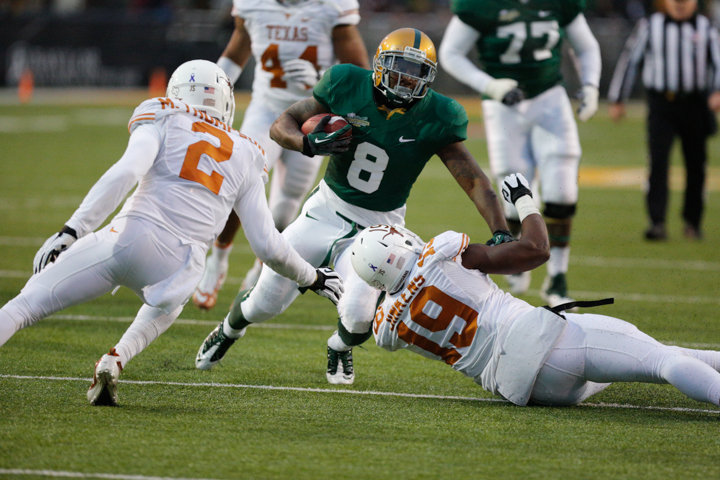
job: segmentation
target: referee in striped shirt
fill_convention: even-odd
[[[610,103],[609,115],[617,122],[625,115],[623,102],[631,92],[638,67],[642,63],[642,79],[647,92],[648,111],[647,136],[650,158],[649,185],[646,200],[651,224],[644,237],[649,240],[666,240],[665,222],[668,197],[668,177],[669,155],[675,137],[680,136],[687,174],[683,213],[685,237],[699,241],[702,237],[700,228],[702,215],[707,153],[707,138],[717,130],[715,113],[720,111],[720,39],[717,31],[703,15],[697,13],[697,0],[665,0],[665,13],[655,13],[647,19],[640,20],[628,41],[615,69],[608,96]]]

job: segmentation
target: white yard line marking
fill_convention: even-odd
[[[258,324],[252,324],[249,326],[255,328],[278,329],[289,329],[327,331],[335,331],[336,325],[312,325],[290,324],[264,323]],[[58,320],[81,321],[100,321],[123,322],[129,323],[133,321],[134,317],[91,316],[91,315],[53,315],[47,319]],[[720,349],[720,344],[714,343],[678,342],[661,340],[661,343],[689,348]],[[177,319],[173,324],[202,325],[215,326],[220,322],[217,320]]]
[[[55,477],[78,478],[94,478],[118,480],[213,480],[211,479],[195,479],[171,477],[164,477],[137,475],[117,474],[93,473],[72,472],[51,470],[9,469],[0,469],[0,475],[23,475],[44,476]]]
[[[138,385],[164,385],[168,386],[226,388],[263,390],[341,394],[397,397],[425,399],[454,400],[480,402],[494,402],[507,403],[504,399],[492,398],[452,396],[391,392],[364,391],[341,389],[330,389],[274,386],[266,385],[256,385],[213,383],[196,383],[176,382],[119,380],[119,383]],[[625,404],[584,403],[579,406],[601,408],[644,409],[650,410],[673,411],[720,414],[720,410],[694,409],[679,407],[638,406]],[[80,381],[90,383],[92,378],[40,376],[10,375],[0,374],[0,378],[24,380]]]
[[[253,328],[278,329],[288,329],[330,331],[337,329],[337,325],[302,325],[288,324],[266,323],[250,324]],[[133,321],[135,317],[121,317],[101,316],[79,315],[53,315],[47,319],[60,320],[97,321],[124,322],[129,323]],[[173,324],[198,325],[216,326],[219,322],[220,318],[217,320],[177,319]]]

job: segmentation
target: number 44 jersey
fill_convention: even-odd
[[[252,53],[256,63],[252,90],[253,99],[268,102],[273,109],[282,111],[292,104],[311,96],[313,88],[304,84],[285,80],[283,66],[288,61],[298,59],[308,60],[319,72],[323,72],[335,63],[332,35],[333,28],[339,25],[356,25],[360,21],[358,0],[303,1],[294,6],[284,5],[277,0],[234,0],[233,15],[242,18],[246,29],[250,36]]]
[[[580,14],[585,6],[585,0],[529,0],[525,1],[509,0],[453,0],[451,10],[462,21],[480,33],[476,46],[485,72],[495,78],[510,78],[516,80],[529,99],[560,83],[562,79],[560,68],[561,56],[561,42],[565,33],[564,28]]]

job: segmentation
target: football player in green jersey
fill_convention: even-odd
[[[569,99],[561,83],[561,41],[566,37],[578,58],[583,86],[578,118],[585,122],[596,113],[601,65],[600,49],[583,15],[584,0],[452,0],[452,10],[455,15],[446,29],[439,53],[442,66],[445,70],[483,95],[482,103],[491,170],[499,185],[505,176],[519,171],[534,184],[539,180],[545,217],[551,241],[551,255],[541,293],[542,298],[552,306],[568,302],[566,275],[568,269],[571,226],[578,198],[577,180],[581,151],[577,128]],[[516,295],[527,292],[530,284],[530,271],[520,274],[507,276],[510,292]],[[511,231],[517,235],[521,231],[517,213],[513,205],[505,204],[506,214]],[[473,46],[477,48],[484,71],[479,69],[467,56]]]
[[[416,29],[406,28],[391,33],[381,42],[374,59],[373,72],[351,65],[336,65],[330,68],[315,87],[313,97],[293,105],[276,120],[270,131],[271,138],[285,148],[301,151],[307,155],[331,155],[324,178],[306,202],[299,217],[282,234],[311,265],[333,265],[343,278],[345,291],[338,304],[338,330],[328,340],[328,382],[336,384],[351,384],[354,380],[351,349],[369,338],[376,304],[380,291],[369,286],[353,271],[350,259],[352,239],[364,228],[375,224],[404,225],[405,203],[415,180],[433,155],[438,155],[458,183],[467,194],[489,226],[495,243],[511,240],[501,206],[491,184],[465,146],[467,115],[458,103],[429,89],[436,72],[436,50],[428,36]],[[222,358],[229,347],[244,334],[249,324],[263,322],[282,313],[299,294],[297,285],[264,266],[258,282],[249,293],[240,292],[227,318],[204,340],[196,359],[197,369],[209,369]],[[329,116],[325,117],[310,134],[304,135],[299,128],[313,115],[329,112],[343,116],[350,124],[331,134],[323,132]],[[402,265],[390,263],[377,268],[400,269]]]

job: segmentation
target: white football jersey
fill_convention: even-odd
[[[318,71],[323,72],[335,63],[332,39],[332,29],[338,25],[356,25],[360,21],[358,0],[307,0],[295,6],[284,6],[276,0],[234,0],[233,15],[243,19],[251,40],[252,52],[256,62],[252,91],[253,99],[260,99],[271,104],[275,108],[282,111],[292,104],[312,96],[312,87],[297,82],[284,80],[283,64],[290,60],[303,59],[313,63]]]
[[[135,191],[126,202],[117,217],[130,216],[142,217],[166,228],[182,239],[198,243],[207,243],[213,240],[221,231],[230,212],[249,184],[248,179],[252,176],[260,176],[263,182],[267,182],[264,151],[257,143],[221,122],[179,101],[165,98],[155,98],[143,102],[135,111],[129,122],[130,133],[141,124],[152,125],[157,129],[160,140],[160,149],[151,168],[141,179]]]
[[[394,295],[388,295],[377,309],[373,327],[373,332],[378,346],[392,351],[407,348],[429,358],[444,361],[455,369],[477,380],[492,356],[495,343],[519,316],[534,309],[531,305],[504,292],[486,275],[476,270],[465,269],[461,264],[461,255],[470,243],[467,235],[449,231],[434,238],[428,242],[409,276],[408,284],[405,289]]]

